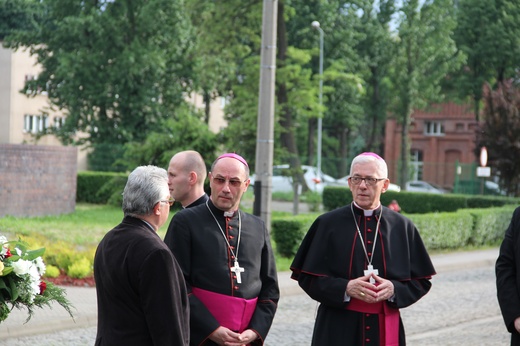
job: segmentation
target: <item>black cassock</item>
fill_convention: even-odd
[[[373,216],[365,217],[362,209],[349,205],[321,215],[315,220],[301,244],[291,266],[292,276],[311,298],[321,303],[317,314],[312,341],[312,345],[379,345],[379,326],[378,315],[348,310],[349,302],[345,302],[345,292],[349,280],[363,276],[368,264],[361,241],[364,241],[368,257],[373,257],[372,264],[382,278],[393,281],[395,294],[393,301],[384,302],[392,308],[404,308],[416,302],[429,291],[431,284],[430,280],[435,271],[418,231],[411,221],[402,215],[382,206],[375,211]],[[402,321],[399,316],[399,345],[405,345],[405,336]],[[353,216],[354,212],[363,239],[360,239]],[[382,216],[376,242],[377,222],[382,212]]]
[[[98,246],[94,262],[94,272],[96,284],[98,312],[98,324],[95,345],[188,345],[189,335],[189,304],[183,274],[171,252],[154,230],[142,220],[127,215],[119,225],[106,234]]]
[[[279,297],[279,292],[276,268],[269,235],[264,223],[260,218],[240,211],[241,232],[239,244],[239,217],[236,211],[232,217],[224,218],[224,212],[216,208],[209,199],[207,203],[183,210],[174,215],[164,240],[172,251],[183,271],[188,289],[190,304],[190,345],[215,345],[208,337],[221,325],[206,307],[192,292],[192,287],[225,295],[247,299],[258,298],[257,305],[247,329],[254,329],[260,336],[254,344],[263,344],[275,314]],[[237,277],[230,269],[234,263],[233,253],[237,254],[239,265],[245,270],[240,273],[242,283],[238,283]],[[229,249],[221,230],[224,232],[233,251]],[[219,221],[220,229],[213,216]]]
[[[498,301],[507,330],[511,333],[511,341],[510,345],[520,345],[520,334],[516,330],[514,324],[515,319],[520,317],[520,251],[520,207],[516,207],[509,225],[505,233],[504,238],[500,247],[500,252],[495,265],[496,276],[497,294]]]

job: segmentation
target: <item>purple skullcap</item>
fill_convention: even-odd
[[[365,156],[371,156],[376,158],[377,159],[382,160],[384,161],[382,157],[381,158],[378,154],[371,152],[363,152],[365,153],[361,153],[360,156],[362,155]]]
[[[227,153],[220,155],[217,159],[217,161],[223,158],[233,158],[239,161],[244,164],[247,168],[249,168],[248,164],[244,158],[239,155],[235,153]]]

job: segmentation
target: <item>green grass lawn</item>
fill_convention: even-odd
[[[104,235],[115,226],[121,222],[123,215],[122,208],[105,205],[98,205],[78,203],[74,213],[55,216],[33,217],[15,217],[7,216],[0,218],[0,234],[5,236],[10,240],[14,240],[19,237],[41,235],[50,242],[63,241],[79,249],[90,248],[95,248]],[[288,270],[292,259],[282,258],[276,256],[277,267],[279,271],[284,271]],[[168,225],[175,212],[171,212],[168,221],[159,229],[158,233],[161,238],[164,238]],[[250,208],[244,206],[243,210],[247,212],[251,212]],[[275,212],[276,215],[282,212]]]

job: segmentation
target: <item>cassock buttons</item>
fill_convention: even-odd
[[[367,255],[370,257],[372,255],[371,251],[370,253],[369,251]]]
[[[371,232],[373,231],[369,228],[368,230],[367,228],[367,232]]]
[[[364,327],[367,329],[365,330],[369,330],[372,328],[369,326]]]
[[[371,339],[367,338],[366,337],[365,342],[369,343],[367,342],[370,342],[370,340]]]
[[[238,286],[234,286],[234,289],[237,290],[240,288]]]
[[[367,241],[368,244],[372,244],[372,241],[370,240]]]

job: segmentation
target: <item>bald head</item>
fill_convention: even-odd
[[[202,157],[197,151],[189,150],[177,153],[171,158],[168,169],[169,186],[172,197],[179,202],[185,207],[204,195],[204,183],[207,173],[206,166]]]

